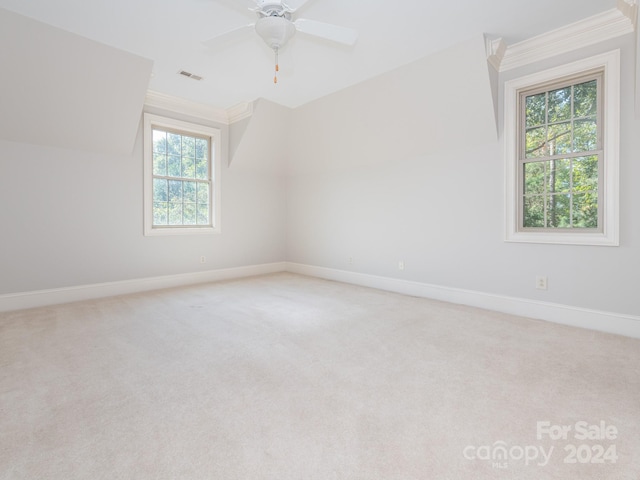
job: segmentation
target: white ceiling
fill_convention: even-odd
[[[490,38],[502,37],[508,45],[614,8],[616,0],[467,0],[447,1],[409,0],[392,2],[379,0],[311,0],[297,16],[358,29],[360,38],[354,48],[350,48],[297,34],[281,53],[279,83],[273,84],[273,54],[257,35],[251,32],[242,40],[215,50],[206,49],[201,42],[233,28],[253,22],[255,15],[246,10],[247,0],[0,0],[1,7],[116,48],[153,60],[153,74],[149,86],[150,90],[226,109],[242,102],[263,98],[291,107],[295,107],[484,33]],[[180,69],[205,77],[200,82],[178,75]]]

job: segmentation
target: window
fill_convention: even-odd
[[[507,177],[506,240],[511,241],[603,245],[618,245],[618,173],[619,55],[616,51],[505,83],[505,156]]]
[[[145,145],[144,149],[145,163],[145,235],[165,235],[215,233],[219,231],[220,192],[219,183],[220,132],[216,129],[149,114],[145,114]]]
[[[601,231],[598,184],[601,174],[602,158],[600,126],[601,122],[601,97],[602,73],[599,73],[553,86],[549,89],[521,92],[519,101],[522,107],[520,129],[518,136],[519,144],[518,175],[522,180],[519,197],[522,229],[537,228],[591,229]]]

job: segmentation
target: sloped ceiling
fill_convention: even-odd
[[[152,61],[5,10],[0,8],[0,77],[2,81],[0,89],[0,138],[5,140],[104,153],[126,154],[131,153],[135,140],[153,65]]]
[[[387,0],[287,0],[293,6],[304,4],[303,9],[295,14],[300,17],[357,29],[360,34],[355,47],[348,48],[298,33],[281,52],[279,82],[273,84],[274,54],[250,28],[242,37],[214,48],[204,47],[203,41],[256,20],[256,15],[248,10],[249,0],[0,0],[0,7],[94,40],[154,60],[154,74],[149,86],[152,91],[224,109],[261,98],[293,108],[451,47],[483,33],[490,38],[501,37],[509,45],[614,8],[617,0],[482,0],[431,1],[423,0],[404,0],[396,2]],[[177,73],[185,70],[205,78],[199,82]]]

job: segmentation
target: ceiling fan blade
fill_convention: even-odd
[[[214,2],[222,4],[230,8],[244,12],[249,13],[249,11],[254,11],[258,6],[259,0],[214,0]],[[208,0],[206,1],[212,1]]]
[[[234,0],[234,1],[238,1],[242,4],[246,4],[246,6],[250,11],[255,12],[259,11],[262,8],[263,0],[244,0],[244,2],[238,0]]]
[[[291,13],[297,12],[313,3],[314,0],[283,0],[282,3],[287,9]]]
[[[211,38],[202,42],[202,44],[208,48],[213,48],[231,43],[242,40],[248,37],[250,32],[253,31],[255,24],[251,23],[228,31]]]
[[[311,20],[303,19],[297,19],[294,23],[298,31],[310,35],[318,37],[349,46],[355,45],[358,37],[358,32],[353,29]]]

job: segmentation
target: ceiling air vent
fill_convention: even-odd
[[[199,81],[203,79],[203,77],[198,75],[196,75],[190,72],[182,70],[181,70],[177,73],[188,78]]]

